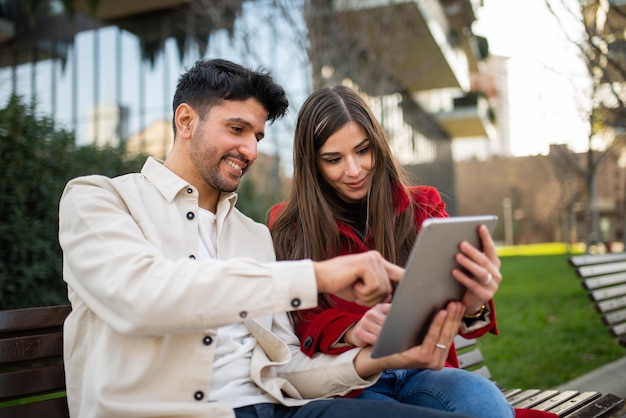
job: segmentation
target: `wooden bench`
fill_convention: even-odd
[[[69,414],[65,392],[65,379],[62,354],[63,349],[62,326],[71,309],[68,305],[58,306],[0,311],[0,418],[68,418]]]
[[[625,400],[612,394],[604,394],[594,391],[586,391],[582,392],[571,390],[562,391],[552,390],[528,389],[524,390],[520,388],[506,389],[498,385],[511,405],[516,408],[541,410],[554,413],[563,418],[594,418],[607,417],[622,418],[626,417],[626,413],[623,409]],[[467,339],[457,336],[454,341],[457,349],[460,367],[492,379],[491,373],[484,361],[483,356],[474,339]]]
[[[607,254],[583,255],[570,256],[569,262],[574,268],[577,274],[582,280],[582,285],[587,290],[597,312],[600,313],[602,322],[607,326],[610,333],[622,347],[626,347],[626,253],[609,253]]]
[[[58,306],[0,311],[0,418],[40,418],[65,418],[69,417],[65,387],[62,352],[62,325],[71,308],[67,305]],[[550,391],[511,389],[502,390],[511,404],[517,408],[529,408],[545,410],[558,413],[560,417],[575,418],[608,417],[619,417],[618,412],[623,405],[623,399],[610,394],[602,395],[598,392]],[[491,378],[491,374],[475,341],[457,337],[455,343],[458,351],[461,367]]]

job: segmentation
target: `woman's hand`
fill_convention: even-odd
[[[465,308],[461,302],[450,302],[445,310],[438,311],[421,345],[413,347],[403,352],[380,358],[372,359],[370,355],[372,346],[368,346],[362,349],[355,358],[355,367],[359,375],[364,378],[375,374],[389,368],[406,369],[427,369],[438,370],[444,367],[450,349],[458,332],[459,327]]]
[[[468,289],[463,299],[463,303],[466,308],[466,314],[470,315],[480,310],[481,306],[491,300],[496,292],[502,280],[502,276],[500,272],[501,261],[497,255],[495,245],[491,236],[486,226],[481,224],[478,231],[484,251],[481,251],[465,241],[459,245],[460,251],[456,256],[456,261],[467,270],[467,273],[459,269],[454,269],[451,274]]]
[[[358,347],[362,347],[368,345],[373,345],[377,339],[390,308],[391,304],[389,303],[380,303],[371,308],[363,315],[361,319],[348,329],[344,336],[344,342]]]

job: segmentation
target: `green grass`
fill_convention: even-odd
[[[60,391],[52,393],[41,395],[30,396],[22,398],[5,401],[0,402],[0,408],[5,408],[13,406],[26,404],[52,399],[54,399],[66,396],[66,391]]]
[[[625,352],[609,334],[608,330],[602,323],[573,269],[567,262],[568,255],[549,247],[545,247],[538,251],[549,255],[506,255],[511,249],[499,249],[502,265],[503,280],[495,298],[499,336],[488,334],[477,340],[495,381],[505,387],[536,388],[545,389],[554,387],[623,356]],[[517,253],[537,254],[517,246]]]

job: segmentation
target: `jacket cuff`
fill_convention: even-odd
[[[470,322],[461,321],[459,332],[464,338],[477,338],[489,332],[497,336],[498,332],[495,317],[495,309],[493,300],[490,300],[486,305],[484,313],[482,317]]]
[[[301,342],[301,350],[311,358],[317,352],[328,354],[340,354],[355,347],[347,344],[339,346],[334,345],[341,337],[349,327],[360,319],[363,316],[359,314],[346,314],[344,311],[342,315],[337,316],[337,310],[332,309],[321,312],[310,325],[304,329],[304,332],[298,334]]]

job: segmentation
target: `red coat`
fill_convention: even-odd
[[[302,311],[303,319],[295,330],[301,341],[301,351],[312,357],[315,352],[331,354],[338,354],[353,348],[352,346],[332,347],[349,326],[358,321],[369,308],[332,296],[335,307],[327,309],[318,308]],[[445,204],[436,188],[428,186],[416,186],[408,188],[410,194],[420,210],[414,211],[415,223],[419,227],[426,218],[435,217],[448,217],[445,208]],[[340,255],[357,253],[369,250],[367,246],[347,224],[336,222],[344,244],[340,250]],[[477,338],[489,332],[497,335],[495,308],[492,299],[488,303],[491,311],[491,321],[490,325],[468,334],[462,334],[467,338]],[[407,209],[410,203],[408,194],[400,188],[396,188],[394,192],[394,203],[397,215]],[[515,418],[559,418],[556,414],[528,409],[519,409],[515,408]],[[458,359],[454,345],[451,346],[445,365],[451,367],[459,367]],[[276,215],[284,204],[280,203],[270,210],[270,230]],[[356,396],[360,391],[355,391],[349,395]]]
[[[302,312],[302,320],[295,330],[301,341],[301,350],[311,357],[316,352],[331,354],[339,354],[354,347],[350,346],[332,347],[350,325],[358,321],[368,309],[355,303],[346,301],[331,295],[335,306],[327,309],[319,307]],[[414,214],[416,225],[419,227],[426,218],[435,217],[448,217],[445,208],[445,204],[436,188],[428,186],[416,186],[407,188],[418,207]],[[340,250],[340,255],[364,252],[370,249],[349,226],[340,222],[336,222],[341,236],[342,246]],[[398,187],[394,191],[394,205],[398,214],[407,209],[410,204],[409,196],[403,189]],[[493,301],[489,301],[492,321],[490,325],[463,336],[467,338],[475,338],[483,335],[488,332],[497,333]],[[446,364],[453,367],[459,367],[456,350],[453,344],[449,352]],[[278,204],[270,210],[270,229],[276,215],[283,204]]]

